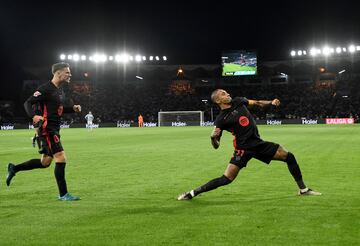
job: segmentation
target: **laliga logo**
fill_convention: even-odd
[[[354,124],[355,122],[353,118],[326,118],[326,124]]]
[[[43,95],[38,91],[37,91],[32,95],[35,97],[39,97],[37,96]]]

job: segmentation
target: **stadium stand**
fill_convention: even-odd
[[[177,74],[178,65],[152,65],[133,68],[127,68],[126,72],[117,66],[103,68],[93,67],[72,67],[73,78],[69,88],[65,88],[67,94],[73,101],[82,105],[84,114],[91,110],[95,117],[94,123],[105,122],[135,122],[140,112],[144,117],[145,121],[156,122],[158,111],[183,111],[200,110],[204,111],[205,121],[212,121],[212,115],[216,115],[218,110],[210,101],[209,95],[216,88],[223,88],[227,90],[234,96],[244,96],[251,99],[268,99],[279,98],[282,104],[280,108],[266,110],[254,109],[254,116],[258,119],[317,119],[333,117],[352,117],[359,123],[360,109],[360,86],[358,82],[360,78],[360,61],[351,62],[340,60],[336,60],[331,62],[314,64],[308,61],[283,61],[263,63],[259,67],[258,76],[229,78],[220,78],[221,67],[217,65],[188,65],[182,66],[184,73]],[[7,123],[11,121],[28,121],[23,111],[13,111],[15,107],[10,105],[22,103],[35,89],[38,85],[45,81],[49,75],[48,71],[41,69],[37,69],[37,74],[31,76],[32,80],[23,80],[21,99],[17,101],[2,101],[0,105],[0,123]],[[83,123],[83,116],[68,115],[64,120],[73,123]],[[338,71],[345,67],[349,70],[340,76]],[[141,75],[142,79],[137,79],[135,75]],[[322,72],[318,69],[325,66]]]

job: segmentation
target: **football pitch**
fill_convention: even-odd
[[[176,201],[177,195],[203,184],[211,179],[221,176],[228,163],[232,153],[232,135],[224,133],[219,150],[212,149],[209,138],[212,127],[117,128],[100,128],[91,132],[84,129],[62,129],[61,139],[68,158],[66,174],[69,191],[83,200],[75,202],[57,202],[57,188],[53,172],[54,162],[50,168],[17,173],[8,189],[5,184],[8,162],[17,163],[37,157],[37,150],[32,147],[30,139],[34,132],[30,130],[0,131],[0,245],[201,245],[360,245],[360,125],[331,126],[327,125],[287,125],[283,126],[258,126],[263,139],[280,143],[295,155],[302,170],[305,183],[310,187],[323,193],[320,197],[300,197],[296,195],[298,190],[285,164],[274,161],[268,166],[256,160],[251,160],[246,168],[240,171],[238,178],[229,185],[201,195],[190,201]]]
[[[248,66],[244,66],[237,64],[228,63],[223,66],[223,70],[222,74],[224,77],[227,73],[242,72],[253,72],[253,74],[255,74],[257,69],[256,67]]]

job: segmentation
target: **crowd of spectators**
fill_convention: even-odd
[[[11,102],[7,101],[0,101],[0,123],[14,122],[14,108]]]
[[[88,111],[92,111],[95,116],[95,121],[99,122],[136,121],[139,112],[144,116],[144,120],[148,122],[157,122],[158,111],[187,111],[200,110],[205,112],[205,121],[210,121],[216,116],[218,109],[215,105],[211,103],[210,97],[213,87],[182,87],[183,89],[179,91],[168,85],[163,86],[150,83],[142,86],[129,84],[123,85],[116,85],[111,84],[95,86],[90,94],[74,94],[74,100],[83,105],[83,115]],[[250,99],[261,100],[268,100],[276,98],[281,99],[281,106],[277,108],[271,108],[264,109],[254,108],[252,111],[257,119],[298,119],[302,118],[311,119],[315,119],[337,117],[348,117],[359,118],[360,112],[359,105],[360,97],[358,92],[360,88],[356,83],[348,82],[343,82],[342,86],[317,86],[306,84],[294,85],[296,84],[260,86],[223,86],[232,96],[243,96]],[[83,121],[82,116],[79,116],[76,121]]]
[[[79,83],[73,82],[71,88],[67,88],[66,93],[74,103],[82,105],[82,114],[65,115],[63,120],[72,123],[81,123],[85,122],[84,116],[90,111],[94,114],[94,123],[110,122],[132,123],[137,121],[137,117],[141,112],[145,122],[157,122],[158,111],[204,111],[204,121],[212,121],[220,110],[210,101],[210,95],[216,86],[193,86],[191,81],[184,81],[160,82],[155,80],[130,83]],[[360,85],[353,80],[351,81],[339,81],[333,86],[316,86],[312,84],[290,84],[259,86],[249,85],[217,86],[225,89],[233,96],[243,96],[250,99],[261,100],[280,99],[282,105],[277,108],[270,107],[265,109],[255,108],[251,110],[256,119],[298,119],[302,118],[311,119],[316,119],[338,117],[352,117],[359,122],[360,110]],[[8,102],[0,107],[0,123],[9,122],[14,115]]]

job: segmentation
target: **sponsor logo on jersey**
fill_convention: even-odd
[[[245,116],[241,116],[239,119],[239,124],[244,127],[248,126],[249,124],[249,119]]]

